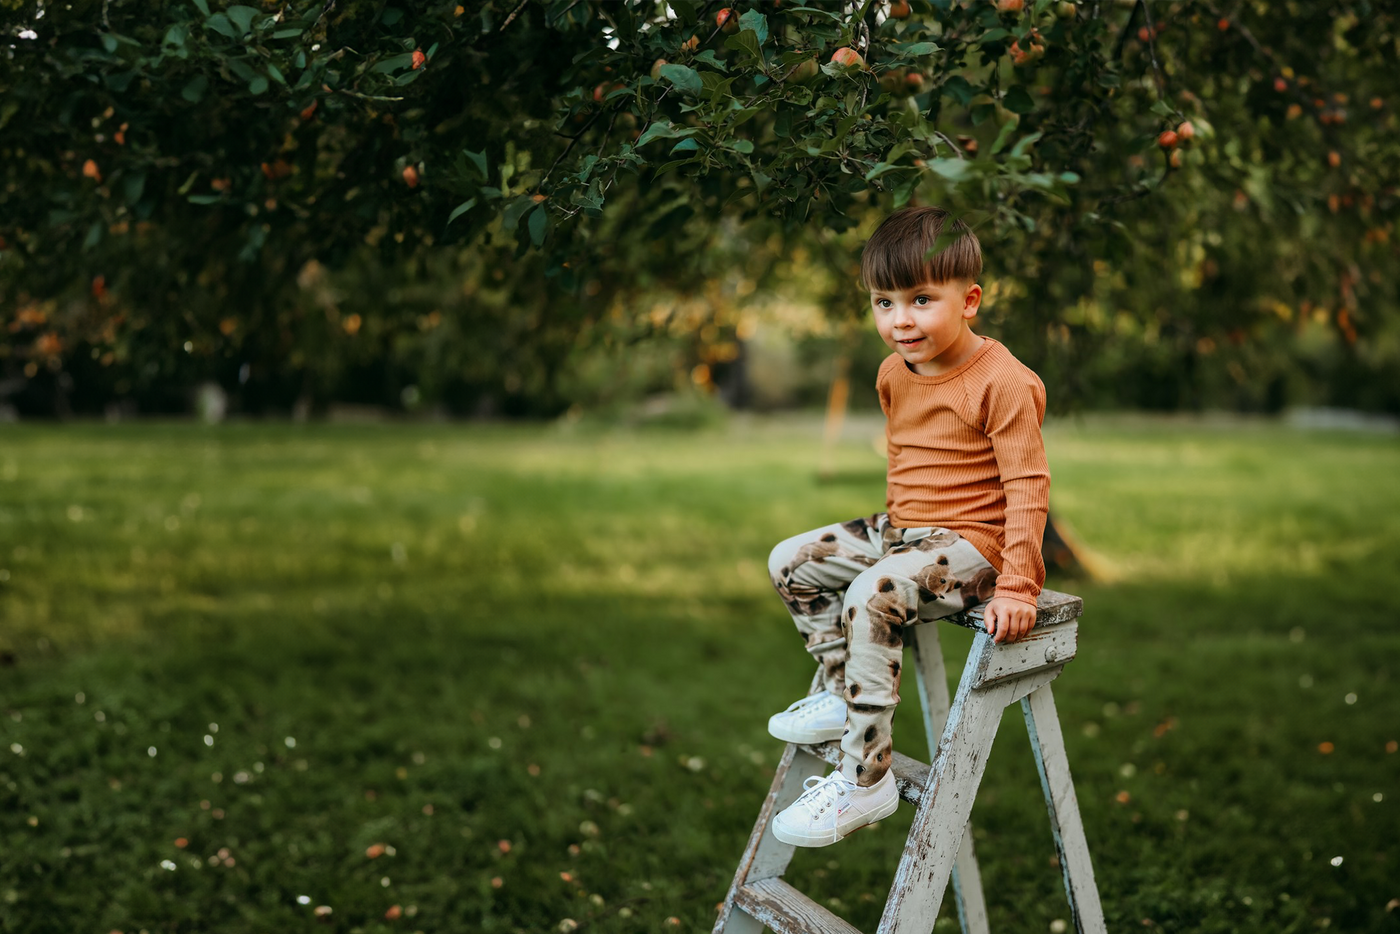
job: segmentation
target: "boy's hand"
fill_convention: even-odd
[[[1010,598],[994,597],[986,606],[983,615],[987,630],[995,642],[1017,641],[1029,632],[1035,623],[1037,608],[1024,602]]]

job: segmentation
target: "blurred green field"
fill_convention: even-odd
[[[518,426],[4,425],[0,441],[0,931],[35,933],[307,930],[317,906],[331,907],[318,931],[557,931],[566,918],[598,931],[708,931],[780,754],[765,718],[804,692],[813,668],[763,571],[769,547],[793,533],[883,508],[883,465],[859,428],[837,453],[837,481],[818,482],[818,423],[770,418],[699,433]],[[1112,573],[1108,582],[1049,581],[1086,597],[1080,654],[1055,687],[1105,910],[1112,930],[1307,932],[1393,930],[1400,919],[1399,759],[1400,443],[1392,436],[1297,431],[1262,423],[1119,420],[1051,425],[1052,505]],[[1043,931],[1068,915],[1023,725],[1008,713],[973,816],[994,931]],[[875,928],[913,809],[830,849],[799,851],[788,878],[863,929]],[[925,757],[916,703],[897,714],[896,748]],[[944,649],[956,673],[970,636],[945,626]]]

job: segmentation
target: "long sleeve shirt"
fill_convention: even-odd
[[[876,382],[880,401],[887,418],[887,511],[893,526],[907,528],[938,526],[960,533],[999,571],[995,594],[1035,604],[1046,577],[1041,547],[1047,514],[1050,477],[1041,432],[1047,398],[1042,380],[996,340],[987,337],[971,358],[949,372],[930,377],[913,372],[896,353],[882,363]]]

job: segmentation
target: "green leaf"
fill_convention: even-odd
[[[103,225],[101,221],[95,221],[90,227],[83,244],[84,251],[90,250],[94,247],[101,241],[103,233]]]
[[[167,31],[162,41],[163,45],[179,48],[183,48],[185,43],[186,33],[185,27],[179,24],[173,24]]]
[[[1024,156],[1029,148],[1035,144],[1043,135],[1043,132],[1036,132],[1028,135],[1019,140],[1013,148],[1010,154],[1011,157],[1015,158]]]
[[[959,75],[953,75],[946,80],[943,85],[943,92],[949,95],[962,106],[967,106],[975,95],[976,91],[966,79]]]
[[[710,65],[719,71],[724,72],[728,70],[728,66],[721,60],[716,57],[713,49],[707,49],[694,56],[693,61]]]
[[[1164,100],[1158,100],[1150,107],[1150,112],[1164,117],[1170,117],[1175,113],[1174,109]]]
[[[393,26],[399,22],[403,17],[404,13],[401,9],[391,7],[384,10],[380,17],[381,24],[388,26]]]
[[[754,32],[760,47],[767,39],[769,34],[767,20],[765,15],[755,10],[748,10],[741,15],[739,21],[742,30],[750,30]]]
[[[537,207],[536,203],[527,196],[523,196],[515,199],[508,204],[502,214],[502,229],[507,232],[514,232],[520,220],[525,213]]]
[[[745,29],[727,39],[724,44],[726,48],[744,52],[761,64],[763,59],[757,35],[751,30]]]
[[[689,152],[698,151],[699,147],[697,141],[693,138],[687,138],[682,140],[673,147],[668,155],[674,155],[679,152]]]
[[[937,158],[926,162],[926,167],[947,180],[955,182],[960,180],[967,175],[970,165],[967,160],[955,158]]]
[[[528,225],[531,242],[538,247],[543,243],[550,224],[548,213],[542,206],[530,215]]]
[[[139,201],[143,193],[147,178],[146,172],[137,172],[127,176],[123,186],[124,194],[128,205],[133,206]]]
[[[208,17],[205,22],[205,26],[229,38],[236,38],[240,35],[228,18],[224,13],[219,13]]]
[[[1003,104],[1006,108],[1014,113],[1021,114],[1029,113],[1035,109],[1035,105],[1029,94],[1022,85],[1013,85],[1006,93],[1003,99]]]
[[[474,207],[477,202],[477,198],[471,198],[456,207],[450,214],[445,226],[450,224],[456,219]]]
[[[736,139],[728,147],[737,152],[744,154],[751,154],[754,150],[754,145],[750,140],[744,139]]]
[[[639,148],[649,142],[659,138],[674,138],[676,134],[672,125],[668,122],[654,122],[642,133],[635,143],[635,147]]]
[[[668,64],[661,67],[660,74],[675,87],[683,93],[698,95],[704,89],[704,84],[699,74],[694,70],[686,66],[673,64]]]
[[[266,66],[269,76],[281,84],[285,85],[286,81],[281,71],[273,64],[269,62]]]
[[[182,98],[192,103],[197,103],[202,100],[209,84],[207,77],[201,74],[194,77],[185,85],[181,92]]]
[[[191,203],[201,205],[205,205],[217,203],[223,200],[221,196],[217,195],[190,195],[187,200]]]
[[[254,17],[260,15],[260,11],[253,7],[242,5],[233,5],[224,10],[227,17],[239,31],[239,36],[251,32],[251,25]]]
[[[489,178],[488,166],[484,151],[479,154],[468,149],[463,149],[463,155],[467,157],[475,167],[483,180]]]
[[[200,12],[206,18],[210,16],[210,11],[208,6],[206,0],[193,0],[194,5]]]
[[[412,52],[387,57],[373,66],[372,71],[378,73],[387,73],[412,67]]]
[[[1010,140],[1019,125],[1019,120],[1008,120],[1002,126],[991,148],[991,154],[999,153]]]
[[[762,172],[754,169],[751,174],[755,185],[756,191],[761,193],[773,182],[773,178]]]
[[[260,75],[256,75],[248,86],[249,93],[255,96],[261,95],[268,90],[269,84],[267,77]]]
[[[833,12],[812,7],[802,6],[787,9],[787,14],[805,13],[823,16],[837,22],[842,22],[842,17]]]
[[[305,30],[298,28],[290,28],[278,30],[271,34],[271,38],[275,40],[279,40],[297,37],[301,36]]]
[[[929,42],[917,42],[901,50],[901,57],[918,57],[930,55],[939,51],[939,47],[935,43]]]

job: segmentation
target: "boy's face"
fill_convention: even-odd
[[[890,291],[872,290],[871,305],[877,329],[884,342],[903,358],[915,371],[925,375],[937,375],[963,362],[981,343],[965,323],[978,313],[982,291],[979,285],[961,280],[951,280],[943,283],[925,282],[911,289]]]

